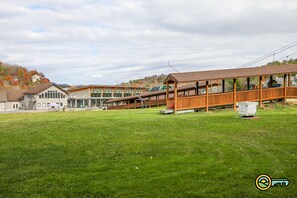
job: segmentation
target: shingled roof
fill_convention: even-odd
[[[4,90],[0,90],[0,102],[14,102],[19,101],[19,100],[23,95],[24,90],[10,89],[4,89],[6,90],[2,89]]]
[[[297,73],[297,64],[293,64],[289,65],[268,66],[254,67],[247,68],[227,69],[218,70],[200,71],[192,72],[174,73],[170,73],[165,80],[164,83],[169,82],[169,83],[176,82],[180,83],[191,82],[206,81],[210,80],[229,79],[236,78],[249,77],[258,76],[273,75],[282,74],[293,73]]]
[[[47,89],[51,87],[51,86],[55,86],[56,87],[62,91],[66,93],[67,93],[66,91],[57,85],[53,83],[45,83],[37,85],[36,86],[30,89],[23,94],[38,94]]]

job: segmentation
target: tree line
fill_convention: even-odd
[[[37,84],[50,82],[51,81],[47,78],[46,78],[44,74],[35,70],[29,70],[26,68],[22,66],[18,65],[13,65],[1,62],[0,63],[0,87],[17,87],[21,89],[28,89],[32,87]],[[33,82],[31,77],[35,75],[37,75],[41,78],[35,82]]]

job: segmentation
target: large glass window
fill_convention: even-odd
[[[98,91],[94,91],[91,93],[91,97],[101,97],[101,93]]]
[[[140,95],[141,93],[141,91],[135,91],[135,95]]]
[[[127,97],[132,95],[132,92],[130,91],[126,91],[124,95],[124,97]]]
[[[50,90],[46,92],[39,95],[39,98],[64,98],[66,97],[65,94],[61,93],[57,91],[50,91]]]
[[[122,92],[121,91],[118,91],[114,92],[114,97],[122,97]]]
[[[110,91],[106,91],[103,93],[103,97],[112,97],[112,92]]]

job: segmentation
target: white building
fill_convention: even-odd
[[[23,95],[24,90],[8,89],[6,90],[0,90],[0,111],[15,111],[19,109],[20,105],[20,99]]]
[[[108,85],[88,85],[90,86],[85,86],[74,88],[69,89],[68,92],[68,107],[76,108],[93,107],[102,107],[106,106],[105,102],[110,99],[117,98],[125,97],[142,94],[146,89],[143,87],[126,86]]]
[[[52,109],[61,110],[65,107],[67,106],[67,92],[57,85],[52,83],[46,83],[44,84],[40,84],[25,92],[24,93],[24,98],[22,102],[22,108],[26,109],[27,110],[47,110]]]
[[[31,81],[34,83],[38,81],[40,81],[41,77],[39,75],[35,74],[36,75],[31,76]]]

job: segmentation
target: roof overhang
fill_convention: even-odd
[[[165,83],[170,83],[175,82],[182,83],[195,82],[204,81],[217,80],[237,78],[253,77],[257,76],[278,75],[292,73],[297,73],[297,64],[293,64],[289,65],[266,66],[246,68],[225,69],[219,70],[198,71],[194,72],[172,73],[167,76],[164,82]]]

